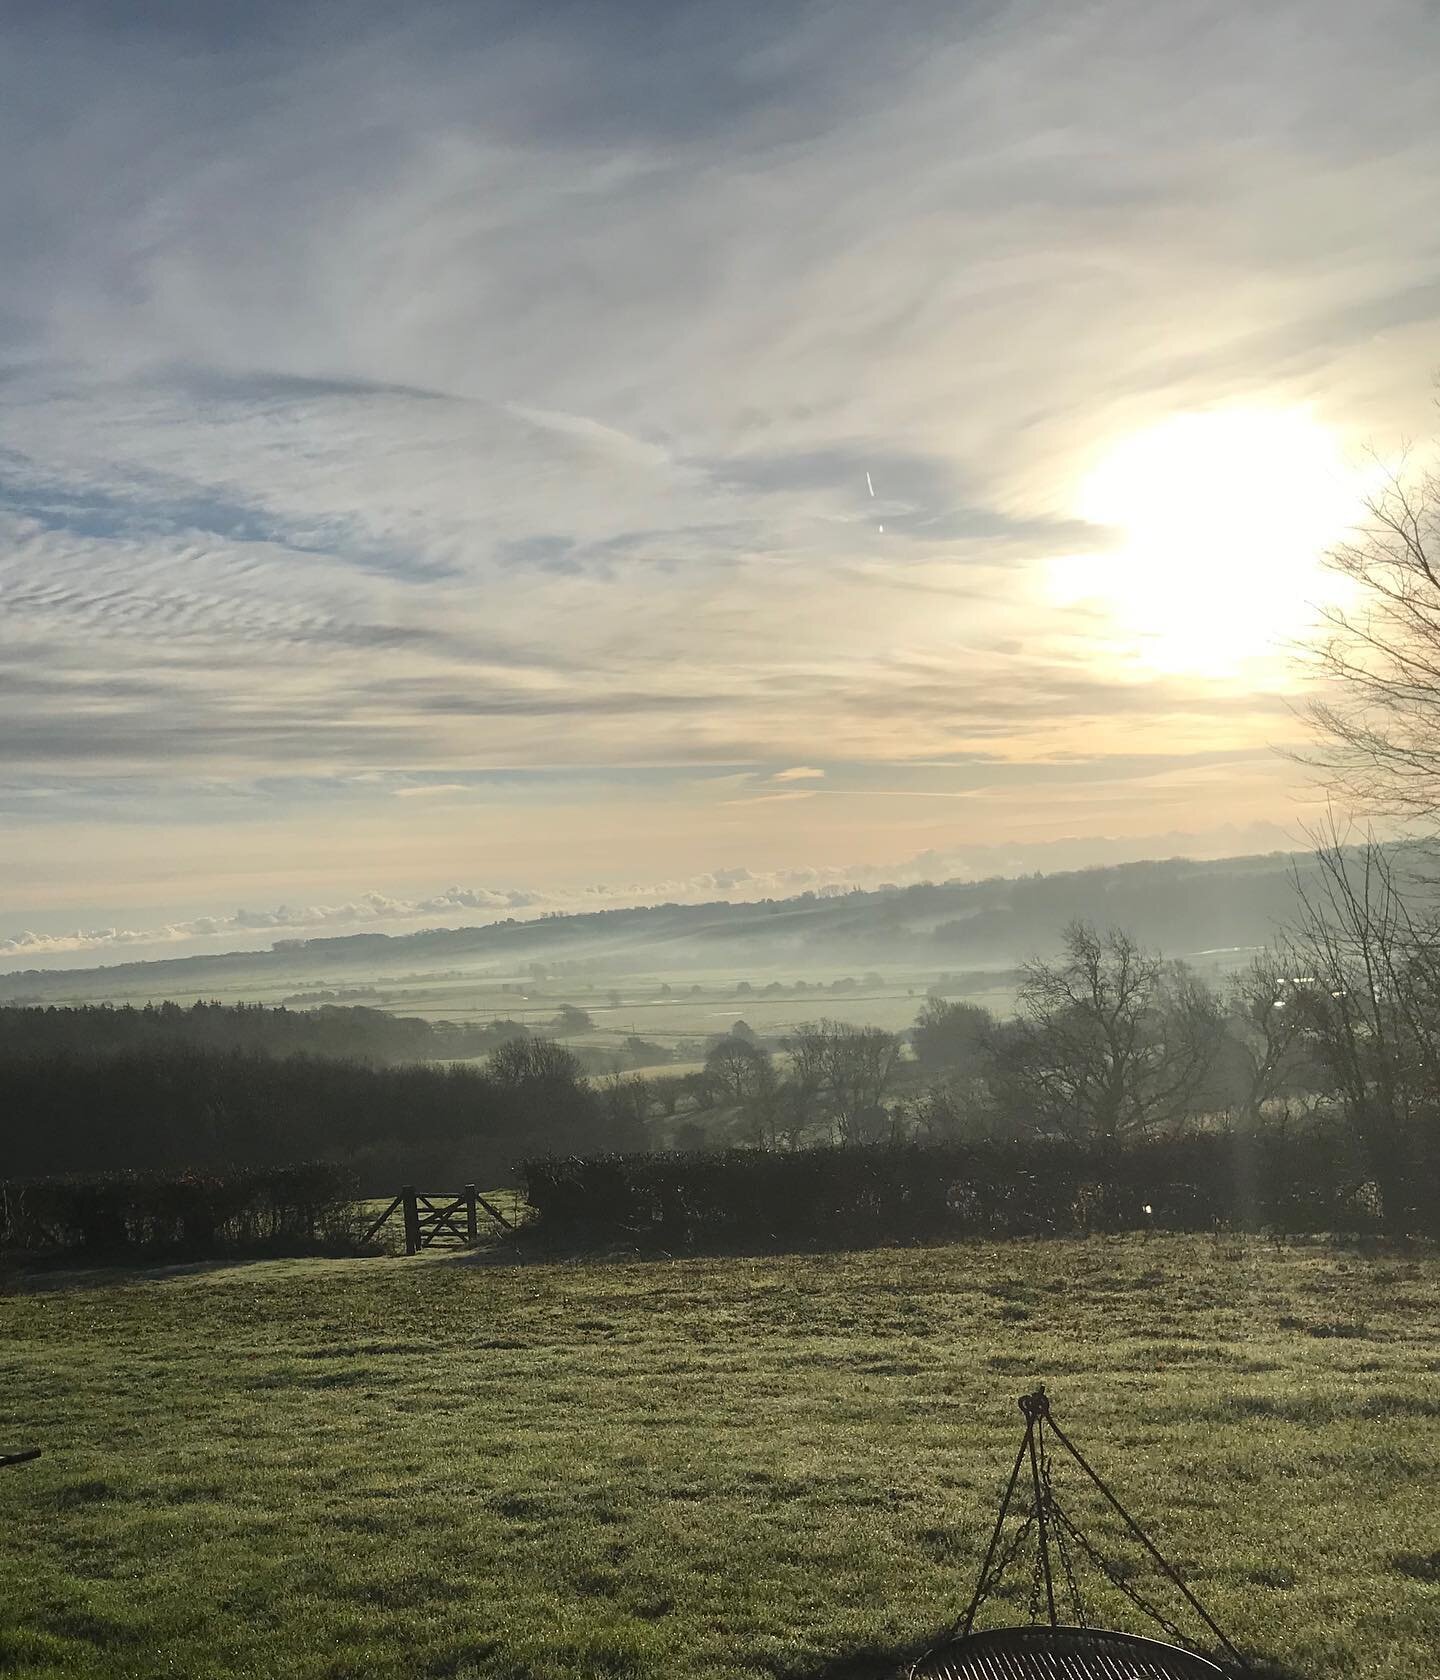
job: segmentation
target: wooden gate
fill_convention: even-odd
[[[479,1216],[482,1211],[507,1231],[513,1232],[516,1226],[495,1205],[480,1194],[474,1184],[467,1184],[458,1196],[421,1194],[413,1185],[406,1185],[367,1231],[362,1241],[369,1242],[399,1212],[403,1219],[406,1255],[412,1255],[428,1247],[473,1247],[479,1242]]]

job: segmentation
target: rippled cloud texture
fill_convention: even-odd
[[[131,927],[204,942],[234,931],[237,902],[349,906],[365,926],[367,895],[456,921],[505,911],[443,902],[445,880],[523,881],[491,890],[562,902],[584,884],[875,870],[922,853],[1185,831],[1290,819],[1293,774],[1268,749],[1294,730],[1281,680],[1147,672],[1094,603],[1058,604],[1054,568],[1114,541],[1076,516],[1076,483],[1104,444],[1173,413],[1226,404],[1306,405],[1353,444],[1425,429],[1440,293],[1432,210],[1440,195],[1440,55],[1428,4],[783,6],[614,5],[15,6],[0,27],[0,810],[8,887],[0,939]]]

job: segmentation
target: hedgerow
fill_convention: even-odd
[[[706,1245],[807,1245],[1157,1229],[1189,1231],[1226,1227],[1366,1231],[1378,1227],[1372,1193],[1342,1133],[1315,1126],[1298,1135],[1273,1126],[1242,1133],[1193,1131],[1108,1146],[1047,1139],[822,1147],[786,1152],[740,1149],[682,1154],[619,1154],[526,1160],[520,1169],[536,1233],[574,1242],[624,1240],[669,1249]]]
[[[123,1172],[0,1183],[0,1248],[41,1253],[81,1253],[104,1257],[175,1254],[206,1256],[242,1251],[301,1252],[338,1244],[353,1234],[356,1213],[354,1177],[348,1168],[329,1161],[282,1166],[168,1174]]]

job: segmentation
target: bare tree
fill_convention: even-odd
[[[1440,1152],[1440,931],[1433,917],[1415,913],[1415,883],[1402,874],[1403,853],[1372,842],[1352,847],[1334,830],[1317,845],[1318,885],[1297,881],[1300,909],[1288,943],[1287,961],[1292,971],[1289,1000],[1332,1077],[1345,1115],[1380,1191],[1386,1221],[1399,1225],[1418,1212],[1421,1224],[1434,1224]]]
[[[924,1089],[901,1106],[907,1132],[931,1142],[949,1142],[1006,1136],[1015,1129],[997,1103],[991,1084],[982,1072],[952,1072]]]
[[[683,1077],[675,1075],[663,1075],[653,1078],[649,1082],[653,1098],[665,1118],[673,1118],[684,1093]]]
[[[886,1122],[882,1104],[900,1058],[902,1042],[899,1036],[874,1026],[858,1026],[833,1020],[802,1025],[784,1042],[791,1059],[791,1104],[806,1121],[822,1116],[842,1143],[865,1141],[883,1133]]]
[[[1281,1100],[1311,1109],[1326,1081],[1316,1059],[1303,1011],[1295,1006],[1293,997],[1295,961],[1268,950],[1229,981],[1226,1000],[1224,1060],[1235,1069],[1230,1092],[1242,1118],[1253,1123]]]
[[[1027,963],[1018,999],[1018,1019],[995,1034],[993,1085],[1002,1108],[1042,1129],[1073,1138],[1112,1142],[1179,1120],[1192,1113],[1220,1038],[1220,1012],[1214,995],[1190,972],[1142,949],[1127,933],[1113,930],[1104,935],[1085,922],[1075,922],[1065,929],[1061,961]]]
[[[751,1093],[759,1076],[758,1070],[769,1063],[769,1055],[753,1041],[731,1034],[721,1039],[713,1045],[705,1059],[705,1074],[713,1084],[719,1100],[728,1106],[742,1105]]]
[[[792,1144],[798,1142],[825,1120],[824,1101],[828,1079],[825,1023],[807,1023],[800,1026],[781,1042],[790,1059],[789,1077],[786,1082],[785,1101],[787,1132]]]
[[[496,1083],[508,1089],[527,1087],[564,1092],[583,1084],[583,1070],[580,1061],[568,1048],[551,1039],[535,1037],[507,1040],[491,1053],[484,1066]]]
[[[485,1065],[487,1074],[504,1093],[520,1134],[540,1133],[543,1127],[561,1146],[581,1151],[595,1148],[635,1146],[629,1133],[613,1139],[608,1127],[606,1109],[584,1075],[580,1060],[564,1046],[546,1038],[510,1039],[490,1054]]]
[[[772,1146],[776,1140],[777,1124],[778,1081],[770,1054],[755,1041],[732,1033],[719,1041],[706,1056],[705,1073],[722,1104],[739,1110],[746,1133],[751,1141],[763,1147]]]
[[[1339,1102],[1381,1191],[1388,1222],[1411,1218],[1423,1198],[1440,1199],[1435,1163],[1440,1139],[1440,916],[1414,847],[1351,845],[1334,821],[1315,843],[1316,879],[1298,882],[1300,906],[1287,958],[1296,972],[1293,1003],[1337,1088]],[[1410,830],[1440,841],[1440,473],[1396,474],[1368,505],[1369,520],[1356,540],[1333,551],[1328,564],[1348,585],[1349,600],[1325,610],[1326,634],[1315,653],[1330,693],[1309,708],[1318,743],[1304,758],[1325,772],[1334,795],[1356,808],[1402,820]]]
[[[973,1071],[981,1061],[986,1037],[994,1025],[994,1018],[985,1007],[968,1002],[931,997],[922,1006],[911,1033],[916,1059],[927,1072]]]
[[[1429,472],[1407,478],[1396,474],[1368,505],[1368,521],[1355,540],[1333,549],[1327,564],[1346,583],[1349,600],[1321,609],[1324,628],[1313,656],[1329,692],[1307,708],[1318,743],[1300,758],[1323,771],[1334,795],[1354,808],[1410,820],[1432,830],[1440,826],[1440,474]]]
[[[827,1061],[828,1071],[828,1092],[831,1111],[842,1141],[870,1141],[882,1134],[887,1126],[882,1104],[900,1057],[902,1042],[898,1035],[874,1026],[857,1027],[844,1023],[830,1023]]]
[[[653,1089],[649,1082],[637,1075],[616,1073],[599,1084],[597,1093],[605,1119],[610,1148],[618,1149],[644,1149],[649,1141],[648,1124],[656,1106]]]

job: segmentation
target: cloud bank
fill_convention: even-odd
[[[977,846],[960,851],[927,851],[890,865],[808,866],[758,871],[739,865],[656,882],[606,882],[562,890],[452,886],[425,898],[407,899],[373,891],[337,904],[236,911],[226,916],[203,916],[150,927],[106,927],[44,933],[24,930],[0,937],[0,959],[20,966],[62,966],[66,957],[86,954],[115,955],[191,954],[268,945],[272,934],[290,939],[371,931],[412,932],[422,928],[470,926],[549,913],[574,913],[668,903],[753,902],[813,893],[820,897],[941,880],[971,880],[1043,870],[1058,871],[1151,857],[1184,856],[1199,858],[1291,849],[1297,837],[1273,825],[1257,824],[1204,836],[1174,832],[1127,842],[1116,837],[997,848]]]

